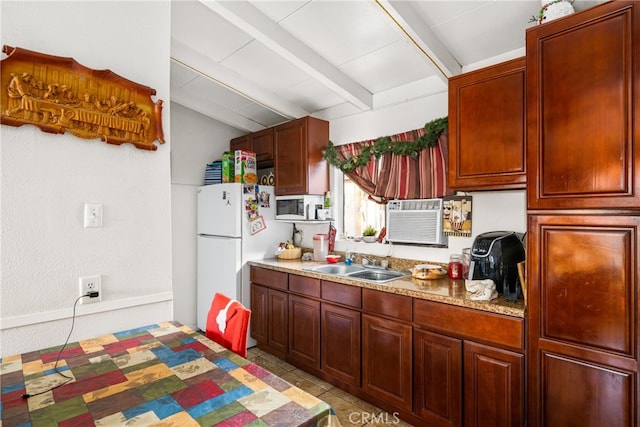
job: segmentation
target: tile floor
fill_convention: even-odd
[[[284,379],[294,385],[326,402],[332,406],[343,427],[352,426],[378,426],[385,425],[405,427],[412,425],[395,418],[393,414],[388,414],[376,407],[344,391],[281,360],[255,347],[248,350],[247,359]]]

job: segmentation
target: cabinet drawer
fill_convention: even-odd
[[[289,291],[313,297],[320,298],[320,280],[312,278],[290,274],[289,277]]]
[[[490,343],[519,350],[524,350],[524,320],[516,318],[459,307],[424,300],[414,299],[414,322],[422,326],[454,335]]]
[[[321,287],[322,291],[322,299],[344,305],[350,306],[356,308],[361,308],[362,306],[361,287],[353,286],[327,281],[322,281]]]
[[[412,317],[412,310],[411,297],[405,296],[379,291],[368,289],[362,289],[363,305],[363,309],[367,312],[396,318],[402,320],[411,321]]]
[[[288,274],[283,272],[276,271],[258,267],[251,267],[251,282],[260,284],[274,288],[286,290],[288,289]]]

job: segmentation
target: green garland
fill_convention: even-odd
[[[424,149],[435,146],[441,133],[447,129],[448,125],[448,117],[443,117],[431,121],[425,124],[425,134],[415,141],[408,141],[399,143],[393,142],[389,136],[380,137],[375,140],[373,145],[365,147],[359,155],[350,157],[344,160],[339,159],[337,151],[333,144],[330,140],[323,157],[330,164],[347,173],[351,172],[357,168],[368,164],[373,155],[376,159],[386,153],[391,153],[416,158],[419,152]]]

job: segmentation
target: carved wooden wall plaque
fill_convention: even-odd
[[[2,51],[8,55],[0,64],[1,78],[0,120],[2,124],[11,126],[36,125],[43,131],[53,133],[70,133],[80,138],[89,139],[99,138],[108,143],[117,145],[128,142],[141,149],[157,150],[154,140],[164,144],[162,125],[162,99],[155,102],[150,98],[157,93],[154,89],[128,80],[108,70],[92,70],[78,63],[71,58],[53,56],[5,45]]]

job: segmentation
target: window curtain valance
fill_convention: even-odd
[[[367,140],[335,146],[330,142],[325,153],[325,159],[332,165],[339,168],[354,182],[374,200],[380,203],[385,203],[391,199],[413,199],[443,197],[447,192],[446,172],[448,147],[447,117],[429,123],[423,128],[373,140]]]

